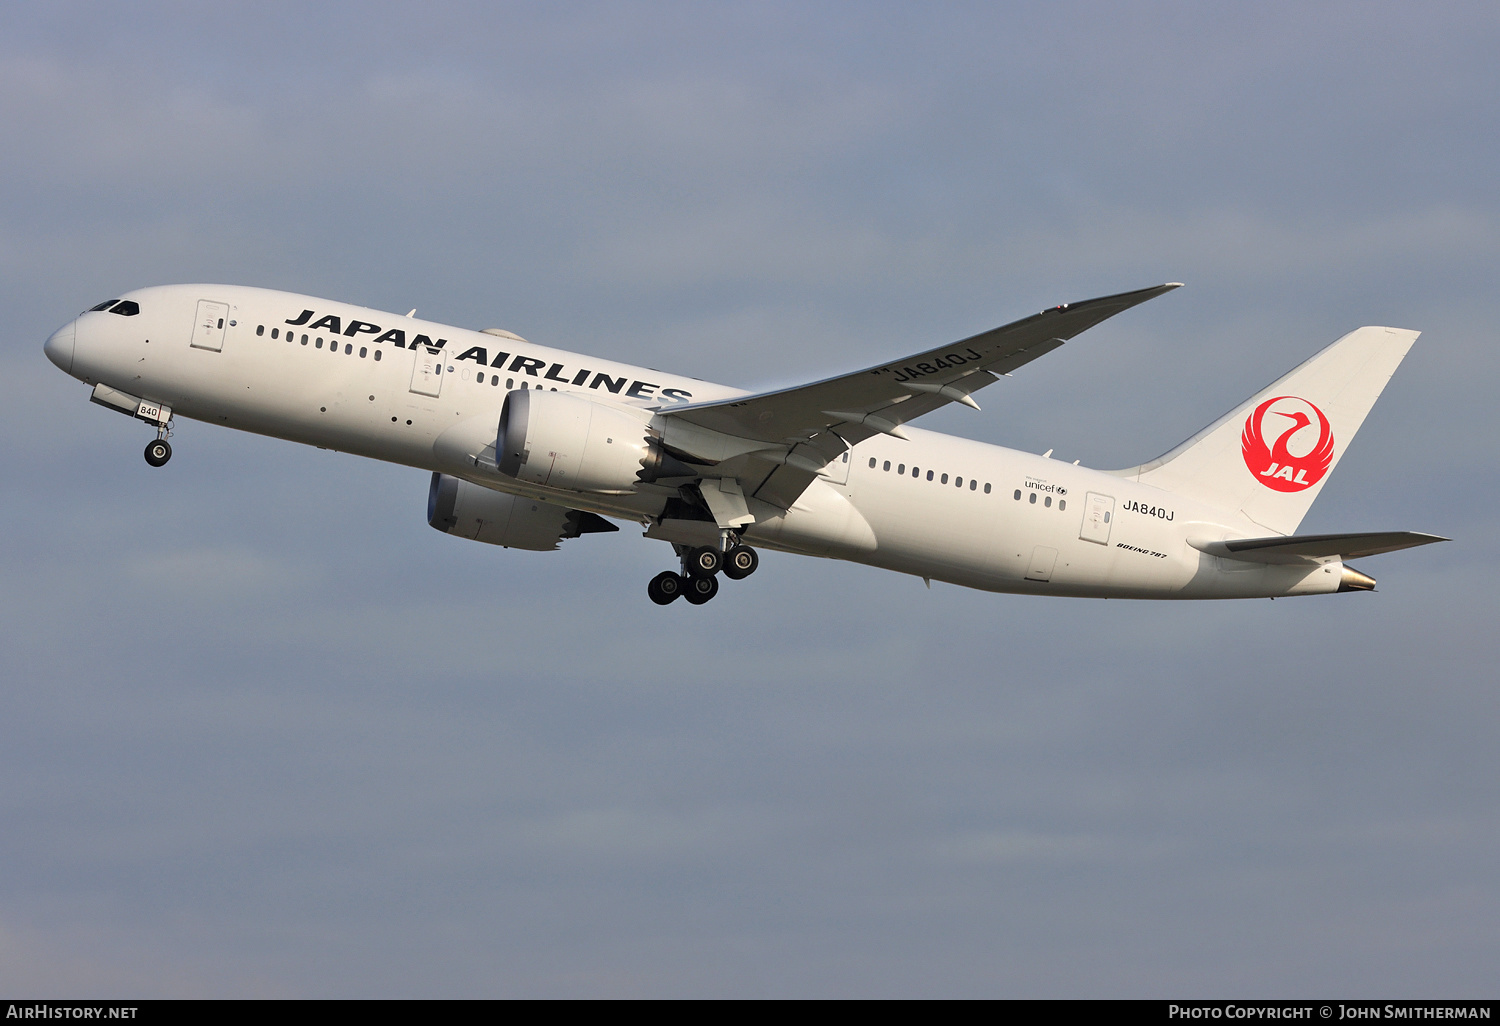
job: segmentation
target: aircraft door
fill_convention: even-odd
[[[442,350],[417,345],[413,347],[415,361],[410,386],[411,393],[437,398],[440,394],[442,381],[444,355]]]
[[[222,351],[229,309],[229,304],[207,300],[200,300],[197,304],[196,317],[190,343],[192,347],[217,352]]]
[[[1104,545],[1108,545],[1114,508],[1114,497],[1099,493],[1089,492],[1086,496],[1082,525],[1080,535],[1081,539]]]

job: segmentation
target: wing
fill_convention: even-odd
[[[732,469],[747,494],[785,510],[828,462],[840,458],[847,448],[879,433],[904,437],[900,426],[953,401],[977,407],[970,394],[1119,312],[1179,287],[1177,282],[1150,288],[1063,305],[960,341],[903,359],[798,387],[660,411],[670,419],[768,446],[766,452],[752,454]]]
[[[1285,536],[1229,540],[1196,546],[1204,551],[1234,559],[1271,564],[1314,564],[1336,559],[1354,559],[1449,540],[1439,536],[1416,532],[1373,532],[1352,534]]]

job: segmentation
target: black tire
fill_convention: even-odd
[[[158,439],[149,443],[145,449],[144,455],[147,463],[153,467],[160,467],[168,462],[172,454],[170,445],[167,441]]]
[[[687,573],[694,578],[711,578],[720,571],[723,565],[723,556],[719,549],[708,546],[692,549],[687,558]]]
[[[715,576],[689,578],[684,591],[684,595],[688,602],[695,605],[700,605],[710,601],[719,591],[719,582]]]
[[[758,567],[758,555],[753,548],[742,545],[737,545],[725,555],[723,572],[725,576],[733,580],[741,580],[753,574]]]
[[[679,575],[670,571],[664,571],[652,579],[648,585],[648,594],[652,601],[659,605],[666,605],[671,603],[684,592],[685,580]]]

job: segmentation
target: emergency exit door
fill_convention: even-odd
[[[444,355],[442,350],[433,349],[420,345],[413,347],[415,361],[410,386],[411,393],[437,398],[441,391]]]
[[[206,300],[200,300],[197,305],[196,318],[190,343],[192,347],[217,352],[222,351],[230,305],[224,303]]]
[[[1115,501],[1112,496],[1091,492],[1086,495],[1083,519],[1080,535],[1081,539],[1104,545],[1108,545]]]

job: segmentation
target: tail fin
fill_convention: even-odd
[[[1188,440],[1151,462],[1116,474],[1237,511],[1273,533],[1293,534],[1390,378],[1420,332],[1384,327],[1363,327],[1349,333]]]

